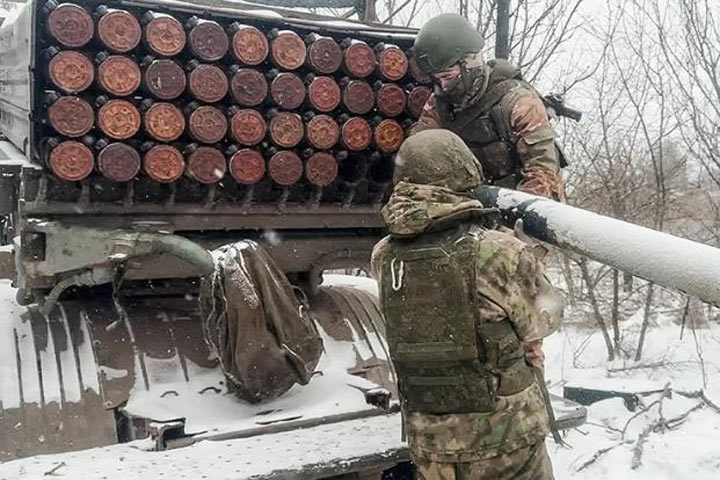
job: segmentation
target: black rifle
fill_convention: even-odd
[[[550,94],[543,97],[543,101],[548,109],[551,116],[555,116],[566,117],[578,122],[581,120],[583,114],[579,111],[569,107],[565,103],[564,95],[558,94]]]

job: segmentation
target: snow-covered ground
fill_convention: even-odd
[[[711,405],[720,405],[720,325],[710,322],[705,328],[691,329],[687,325],[681,338],[676,313],[658,316],[648,331],[642,362],[620,359],[608,364],[602,334],[579,319],[584,309],[569,309],[565,328],[546,340],[547,378],[554,392],[561,395],[565,385],[632,392],[667,391],[669,397],[656,393],[641,397],[641,405],[632,413],[619,398],[605,400],[588,407],[588,422],[581,427],[566,434],[564,448],[547,441],[557,480],[576,478],[604,480],[631,478],[643,480],[686,479],[720,479],[720,412]],[[0,464],[0,479],[85,478],[125,479],[130,478],[245,478],[275,469],[295,468],[299,464],[330,456],[351,458],[377,449],[389,454],[401,447],[397,416],[363,419],[305,430],[245,439],[216,442],[205,442],[183,449],[165,452],[146,451],[147,441],[68,454],[41,456]],[[623,343],[629,347],[636,344],[643,315],[640,310],[622,324]],[[710,402],[684,396],[677,392],[693,393],[703,389]],[[373,290],[374,283],[367,279],[352,279],[362,289]]]
[[[688,398],[676,392],[690,393],[703,390],[711,403],[720,407],[720,325],[711,322],[704,328],[690,329],[687,325],[680,340],[681,327],[673,317],[660,315],[648,330],[643,357],[639,363],[624,358],[607,363],[605,346],[601,333],[578,325],[568,325],[560,332],[546,340],[547,378],[555,393],[562,394],[563,385],[630,392],[644,392],[668,389],[669,398],[657,393],[639,397],[642,403],[633,413],[627,409],[622,399],[614,398],[598,402],[588,407],[588,419],[585,425],[568,433],[565,439],[568,447],[557,447],[551,440],[547,442],[558,480],[575,478],[604,480],[632,478],[645,480],[674,479],[720,479],[720,412],[699,398]],[[642,318],[640,310],[620,326],[624,334],[623,345],[636,346]]]

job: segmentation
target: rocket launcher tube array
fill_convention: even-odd
[[[41,89],[51,94],[40,115],[48,130],[37,138],[50,138],[44,153],[47,167],[62,181],[75,182],[102,176],[115,182],[128,182],[141,175],[159,183],[172,183],[187,178],[206,185],[225,180],[247,186],[266,180],[282,187],[300,183],[321,188],[343,180],[341,162],[389,163],[399,147],[412,120],[418,117],[429,92],[412,59],[412,54],[395,45],[352,38],[341,39],[319,34],[245,24],[239,19],[211,20],[183,12],[170,14],[149,10],[99,7],[93,12],[78,4],[49,1],[42,10],[49,35],[49,44],[42,52],[49,68],[39,80]],[[232,154],[223,153],[234,144],[239,148]],[[368,172],[368,167],[353,170]]]

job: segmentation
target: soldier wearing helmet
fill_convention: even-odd
[[[560,200],[564,200],[564,190],[560,173],[565,161],[556,142],[556,135],[549,123],[548,115],[542,100],[534,88],[522,79],[520,71],[505,60],[500,59],[484,62],[481,55],[484,40],[465,18],[455,14],[441,14],[428,21],[421,29],[415,40],[414,55],[419,68],[434,79],[435,89],[413,131],[417,132],[431,128],[443,128],[451,130],[462,138],[482,164],[488,183],[508,188],[518,188],[526,192]]]
[[[538,378],[523,350],[523,343],[540,340],[559,328],[562,301],[542,272],[542,246],[531,247],[510,234],[494,229],[494,214],[472,197],[472,190],[484,181],[480,165],[460,137],[446,130],[428,130],[409,137],[398,152],[393,194],[382,212],[391,234],[376,245],[372,257],[372,269],[379,286],[381,304],[387,324],[387,337],[397,377],[407,437],[420,480],[489,479],[552,480],[552,470],[543,439],[550,432],[549,418]]]

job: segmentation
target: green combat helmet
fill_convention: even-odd
[[[461,138],[449,130],[433,129],[420,132],[408,138],[401,147],[396,157],[396,166],[394,177],[395,184],[401,181],[445,187],[458,192],[468,191],[484,182],[482,168],[479,162]]]
[[[420,69],[427,74],[434,74],[451,67],[464,59],[467,55],[481,52],[484,44],[484,40],[480,33],[475,30],[467,19],[459,15],[449,13],[436,16],[423,25],[415,40],[414,46],[415,58]]]

